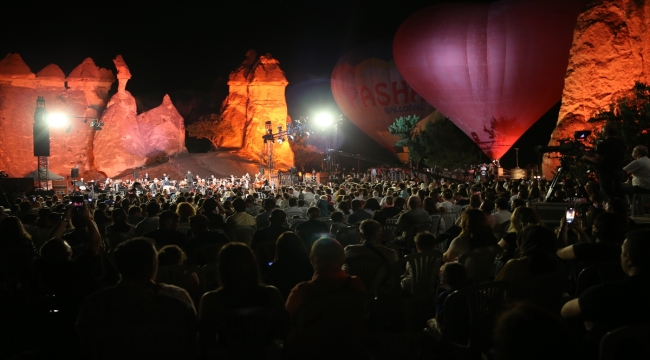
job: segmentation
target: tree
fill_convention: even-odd
[[[188,136],[199,138],[204,138],[210,141],[214,145],[216,149],[220,148],[226,136],[235,132],[235,130],[231,123],[223,120],[219,114],[209,114],[211,115],[199,117],[199,120],[187,126]]]
[[[428,167],[457,168],[465,164],[474,164],[482,162],[481,151],[479,147],[451,121],[445,117],[428,122],[423,131],[413,132],[419,119],[415,116],[403,118],[399,117],[389,128],[389,133],[401,137],[396,146],[408,146],[409,154],[416,164],[422,160]]]
[[[321,170],[325,155],[314,146],[306,143],[307,137],[300,137],[289,143],[294,154],[294,162],[297,168],[301,170],[304,169],[309,172],[313,169]]]
[[[619,129],[619,136],[629,149],[633,149],[637,144],[650,144],[650,86],[637,81],[631,90],[611,103],[608,110],[603,109],[599,111],[587,121],[591,123],[615,123]]]

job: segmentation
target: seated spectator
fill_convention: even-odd
[[[187,255],[186,255],[181,248],[175,245],[167,245],[158,250],[158,266],[161,267],[177,265],[183,265],[187,259]]]
[[[434,234],[427,232],[421,232],[416,235],[414,241],[415,241],[416,249],[418,253],[427,252],[431,252],[436,250],[436,238]],[[407,262],[405,272],[402,278],[401,287],[406,290],[411,288],[411,270],[410,263]]]
[[[269,263],[273,261],[275,255],[274,251],[276,242],[280,235],[291,230],[286,226],[287,222],[287,215],[284,210],[276,209],[272,211],[270,218],[270,226],[259,229],[254,233],[251,244],[251,248],[256,256],[261,271],[264,275],[268,269]]]
[[[223,247],[219,255],[218,267],[220,287],[216,290],[205,293],[200,301],[199,320],[200,318],[199,329],[200,341],[203,349],[207,350],[216,347],[217,321],[218,316],[226,310],[259,307],[273,307],[284,310],[284,302],[281,294],[275,287],[264,285],[261,281],[256,260],[250,248],[243,243],[230,243]]]
[[[511,215],[509,227],[506,234],[500,239],[498,245],[502,248],[502,252],[497,256],[495,272],[495,277],[507,262],[516,257],[518,249],[517,239],[523,228],[529,225],[537,225],[541,222],[535,210],[524,206],[515,209]]]
[[[269,219],[271,213],[276,207],[276,201],[271,198],[266,198],[263,203],[265,212],[256,216],[256,225],[258,230],[269,225],[270,224]]]
[[[512,213],[508,209],[509,206],[507,198],[498,198],[495,203],[497,211],[493,215],[495,222],[495,230],[503,223],[510,220]]]
[[[496,219],[492,213],[495,207],[495,205],[494,201],[487,199],[480,205],[480,210],[483,211],[486,216],[489,225],[491,229],[494,229],[496,225]]]
[[[158,266],[157,253],[152,243],[146,239],[136,238],[120,244],[115,252],[115,263],[122,279],[117,285],[97,292],[85,299],[81,307],[77,321],[77,333],[81,342],[85,358],[100,358],[111,354],[126,354],[130,357],[179,358],[188,358],[192,356],[196,333],[196,312],[191,299],[186,291],[178,287],[154,282]],[[142,330],[146,324],[146,331],[156,332],[159,328],[166,341],[163,347],[158,344],[138,344],[139,348],[128,346],[134,342],[124,337],[134,335],[124,330],[136,323]],[[171,337],[164,333],[173,329],[177,336]],[[124,335],[115,329],[122,329]]]
[[[594,286],[583,292],[580,297],[567,302],[563,307],[561,313],[564,318],[574,318],[578,317],[585,321],[585,327],[588,332],[587,338],[590,342],[591,358],[595,358],[601,338],[608,332],[623,326],[650,322],[650,309],[647,304],[650,293],[649,281],[650,259],[650,229],[634,230],[628,233],[622,247],[620,259],[622,269],[629,277],[620,282],[606,283]]]
[[[142,210],[139,206],[133,205],[131,205],[128,209],[128,223],[131,224],[135,225],[137,224],[144,219],[142,216]]]
[[[214,245],[221,247],[229,242],[228,236],[220,232],[213,232],[209,231],[209,219],[205,216],[200,214],[190,217],[190,225],[192,232],[195,236],[187,241],[185,248],[186,249],[190,259],[190,263],[202,266],[215,261],[218,259],[209,257],[209,254],[198,252],[203,246]]]
[[[443,255],[443,260],[447,262],[455,261],[463,254],[471,250],[479,247],[496,245],[497,241],[493,234],[492,230],[488,223],[484,212],[478,209],[468,209],[461,214],[460,220],[461,234],[452,240],[447,250]]]
[[[154,240],[154,244],[158,250],[167,245],[176,245],[182,247],[186,245],[185,235],[177,231],[176,232],[179,222],[179,215],[166,209],[165,211],[161,212],[159,218],[159,227],[155,230],[144,234],[144,236]]]
[[[136,225],[136,235],[139,236],[157,229],[159,224],[158,221],[158,214],[161,208],[159,203],[154,200],[150,200],[146,207],[147,217]]]
[[[345,219],[343,213],[339,211],[335,211],[330,214],[330,218],[332,221],[332,223],[330,227],[330,234],[334,237],[335,237],[337,232],[342,229],[348,228],[349,226],[346,222],[345,224]]]
[[[566,326],[556,314],[530,304],[521,303],[500,315],[494,331],[494,354],[496,360],[571,360],[576,359],[575,349],[576,341]]]
[[[442,280],[450,287],[439,294],[436,303],[436,316],[434,319],[430,319],[427,323],[428,328],[440,334],[444,331],[444,327],[445,301],[449,295],[458,290],[462,289],[465,285],[467,281],[467,274],[465,266],[459,263],[449,263],[444,268],[442,272]],[[460,309],[464,311],[457,311],[454,317],[458,319],[459,322],[467,318],[466,309]]]
[[[295,197],[290,197],[289,200],[289,204],[288,208],[284,210],[287,216],[287,218],[292,219],[296,217],[294,216],[298,216],[298,218],[303,218],[303,212],[298,206],[298,201]]]
[[[469,199],[464,198],[462,193],[461,192],[457,192],[455,193],[454,194],[454,204],[457,205],[463,206],[465,205],[469,205]]]
[[[413,239],[406,237],[416,235],[412,231],[417,224],[430,223],[431,219],[429,215],[422,207],[422,200],[416,196],[411,196],[408,200],[408,210],[404,212],[400,215],[396,224],[397,228],[395,233],[402,236],[401,237],[407,244]]]
[[[329,207],[330,203],[328,201],[328,195],[321,195],[320,197],[316,196],[315,197],[316,204],[314,205],[319,209],[320,213],[319,217],[320,216],[326,217],[329,216]],[[329,188],[328,191],[332,191]]]
[[[386,214],[388,218],[392,218],[397,217],[404,209],[405,204],[406,206],[406,199],[401,197],[396,197],[398,198],[393,198],[393,206],[389,207],[385,207],[380,211],[382,211]]]
[[[553,230],[541,225],[529,225],[523,229],[518,239],[520,255],[517,259],[510,260],[496,277],[495,281],[506,281],[510,283],[506,296],[509,301],[529,301],[552,311],[551,307],[556,305],[555,300],[560,301],[566,278],[565,267],[556,255],[557,247],[557,240]],[[557,279],[561,279],[559,284],[543,283],[548,288],[539,288],[539,279],[547,279],[551,282]],[[541,292],[547,293],[548,297],[534,296]],[[551,299],[554,295],[558,295],[556,299]]]
[[[179,222],[178,226],[176,230],[184,235],[187,240],[192,237],[191,229],[189,221],[189,217],[196,215],[196,211],[194,207],[190,203],[186,202],[181,202],[177,204],[176,212],[179,217]]]
[[[132,225],[128,222],[128,218],[125,212],[122,208],[115,208],[112,213],[112,224],[105,226],[105,237],[111,249],[115,249],[120,243],[129,239],[135,237],[136,230],[134,225]]]
[[[352,214],[348,216],[347,221],[350,224],[357,224],[364,220],[371,219],[372,215],[371,213],[363,209],[362,208],[362,204],[360,200],[354,199],[351,204],[352,206]]]
[[[327,236],[329,232],[329,229],[326,223],[317,220],[320,216],[320,212],[319,208],[315,207],[311,207],[307,212],[308,220],[296,226],[296,232],[302,239],[305,243],[306,249],[311,249],[312,245],[315,241],[321,237]]]
[[[430,197],[425,197],[423,203],[423,208],[430,216],[437,215],[443,215],[446,211],[444,207],[438,207],[436,202],[434,198]],[[446,225],[444,218],[441,217],[439,220],[437,229],[435,232],[436,235],[443,234]]]
[[[225,229],[226,225],[222,214],[227,214],[228,212],[224,201],[224,207],[220,207],[220,206],[216,198],[209,198],[204,201],[202,208],[202,214],[208,218],[209,222],[209,229],[212,230]]]
[[[233,207],[236,212],[234,215],[229,216],[226,220],[226,229],[227,231],[231,230],[236,227],[245,226],[251,227],[255,229],[257,224],[255,218],[247,213],[246,212],[246,204],[244,200],[240,198],[233,201]]]
[[[267,284],[277,287],[285,300],[287,299],[291,290],[299,283],[311,280],[314,274],[314,271],[309,259],[309,255],[303,242],[297,234],[288,231],[280,235],[275,245],[275,257],[269,267],[268,274],[266,280]]]
[[[383,230],[381,224],[373,220],[364,220],[359,227],[359,233],[362,240],[361,244],[345,246],[345,258],[360,257],[375,257],[387,263],[391,267],[398,260],[398,256],[395,251],[379,244],[382,236]]]
[[[246,213],[254,217],[260,214],[261,207],[258,205],[252,197],[247,197],[245,201],[246,205]]]

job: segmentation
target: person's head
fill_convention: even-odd
[[[518,244],[521,256],[526,257],[544,256],[554,254],[557,252],[558,247],[557,238],[551,229],[542,225],[529,225],[522,229],[521,234],[518,238]]]
[[[481,205],[480,208],[485,214],[491,214],[495,207],[495,205],[494,201],[486,199]]]
[[[310,254],[310,261],[316,273],[317,272],[340,271],[345,261],[345,253],[343,248],[339,242],[332,238],[320,238],[312,246]]]
[[[31,236],[29,234],[24,228],[22,223],[18,217],[14,216],[6,216],[0,224],[0,234],[2,234],[2,238],[7,240],[16,241],[31,240]]]
[[[479,195],[471,195],[469,200],[470,202],[469,207],[471,207],[471,209],[479,209],[481,205],[481,199]]]
[[[610,137],[617,136],[619,132],[618,126],[614,123],[609,123],[605,124],[602,130],[603,135],[606,137]]]
[[[182,265],[186,261],[187,257],[181,248],[176,245],[167,245],[162,247],[158,253],[158,259],[159,267],[169,266],[176,265]]]
[[[537,213],[534,209],[530,208],[523,206],[525,207],[517,207],[513,212],[510,219],[510,225],[508,231],[509,232],[519,233],[523,228],[529,225],[536,225],[540,224],[540,219]]]
[[[518,198],[516,198],[512,200],[512,208],[513,210],[519,207],[525,207],[526,205],[526,204],[525,200]]]
[[[497,209],[500,210],[507,210],[508,208],[508,199],[504,198],[500,197],[502,198],[498,198],[495,203]]]
[[[53,238],[44,243],[41,247],[40,252],[40,256],[45,260],[51,263],[60,263],[72,260],[73,253],[71,247],[64,240],[57,238]]]
[[[410,196],[408,200],[408,208],[411,209],[421,208],[422,204],[422,201],[420,197],[416,196]]]
[[[199,234],[204,233],[209,231],[209,220],[206,216],[201,214],[196,214],[198,215],[191,216],[189,219],[190,226],[192,233],[196,235]]]
[[[636,159],[638,159],[644,157],[648,155],[648,150],[647,146],[643,145],[638,145],[633,148],[632,156]]]
[[[642,229],[629,232],[622,246],[621,257],[621,265],[624,271],[630,276],[642,271],[647,272],[650,267],[650,229]]]
[[[459,263],[447,263],[443,271],[443,276],[449,286],[453,289],[457,289],[463,287],[467,281],[467,276],[466,269],[464,265]]]
[[[235,242],[227,244],[221,248],[218,258],[218,262],[219,280],[222,288],[249,288],[261,284],[257,261],[251,249],[246,244]]]
[[[194,208],[190,203],[186,202],[182,202],[177,205],[176,212],[179,216],[181,222],[186,222],[192,216],[196,214],[196,212]]]
[[[387,196],[385,199],[385,205],[389,206],[393,206],[394,204],[394,198],[391,196]]]
[[[375,198],[368,198],[365,202],[363,206],[363,209],[370,210],[374,211],[381,210],[381,207],[378,200]]]
[[[147,215],[149,217],[153,217],[157,216],[161,209],[160,204],[156,201],[149,201],[149,202],[146,207]]]
[[[276,202],[275,200],[271,198],[268,198],[264,200],[263,206],[266,211],[271,211],[276,208]]]
[[[338,211],[335,211],[330,214],[330,219],[331,219],[333,223],[339,223],[343,222],[344,218],[344,214],[342,212]]]
[[[140,237],[125,241],[117,246],[114,253],[114,259],[115,265],[123,280],[140,280],[151,281],[155,279],[158,267],[158,256],[152,240],[144,237]]]
[[[401,208],[405,208],[404,207],[406,203],[406,199],[401,197],[397,197],[396,199],[395,197],[393,203],[395,207]]]
[[[179,224],[180,218],[178,214],[169,210],[165,210],[160,213],[159,218],[159,229],[172,230],[176,230]]]
[[[374,211],[372,215],[372,220],[376,221],[382,225],[387,223],[388,216],[385,212],[381,211]]]
[[[497,360],[545,360],[549,359],[562,360],[575,359],[574,348],[577,342],[560,318],[547,310],[525,303],[519,303],[509,310],[501,314],[498,319],[494,331],[494,351]]]
[[[131,205],[128,209],[128,215],[131,216],[136,217],[140,217],[142,214],[142,209],[139,207],[135,205]]]
[[[320,209],[317,207],[311,207],[307,210],[306,214],[308,219],[317,219],[319,216],[320,218]]]
[[[213,198],[207,198],[203,203],[203,209],[206,213],[210,213],[216,210],[218,206],[217,204],[217,200],[216,200]]]
[[[442,194],[443,199],[446,201],[451,201],[453,198],[453,194],[451,190],[445,190]]]
[[[625,239],[628,226],[627,218],[625,215],[608,212],[600,212],[595,217],[592,227],[592,234],[598,242],[607,242],[611,243],[622,244]]]
[[[290,263],[296,263],[309,262],[309,255],[303,241],[295,232],[287,231],[279,236],[276,243],[275,261],[281,260]]]
[[[468,209],[461,214],[460,226],[461,228],[461,235],[466,236],[473,236],[479,234],[487,233],[491,232],[491,230],[486,216],[484,212],[478,209]]]
[[[377,244],[382,237],[383,229],[381,224],[376,221],[372,220],[365,220],[361,222],[359,228],[359,232],[362,239],[366,242],[373,244]]]
[[[236,198],[232,203],[232,205],[235,211],[239,213],[247,211],[246,210],[246,203],[243,199],[239,198]]]
[[[353,211],[357,211],[360,210],[362,205],[360,200],[354,199],[351,203],[351,207]]]
[[[423,232],[417,233],[414,239],[415,244],[418,252],[426,252],[435,250],[436,240],[435,235],[427,231]]]
[[[285,223],[286,223],[287,217],[287,216],[286,212],[280,209],[274,209],[269,216],[269,222],[272,224],[277,225],[281,225]]]

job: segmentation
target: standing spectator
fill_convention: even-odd
[[[626,193],[650,193],[650,159],[648,159],[648,148],[644,145],[637,145],[633,150],[632,155],[635,160],[634,160],[624,167],[623,170],[632,174],[631,187],[629,182],[625,189]]]
[[[605,139],[599,143],[596,149],[596,154],[593,156],[585,155],[580,159],[589,161],[596,164],[596,173],[599,181],[601,194],[605,196],[605,201],[614,198],[619,198],[623,196],[623,160],[627,148],[624,142],[618,136],[618,127],[613,123],[608,123],[603,127],[602,134]]]

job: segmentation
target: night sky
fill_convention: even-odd
[[[187,89],[207,92],[216,86],[227,92],[225,81],[229,73],[240,65],[247,50],[254,49],[260,54],[269,53],[278,60],[288,79],[287,98],[290,117],[311,116],[322,110],[340,113],[332,97],[329,84],[332,69],[341,56],[356,47],[374,40],[392,38],[400,24],[412,13],[427,5],[451,1],[437,0],[422,1],[386,0],[381,2],[368,0],[328,1],[291,0],[214,2],[167,1],[100,2],[14,2],[3,10],[3,25],[0,30],[0,57],[10,53],[19,53],[35,74],[50,63],[56,63],[67,74],[87,57],[91,57],[98,66],[114,70],[112,60],[118,53],[123,56],[133,75],[126,88],[133,94],[164,93]],[[532,153],[532,145],[546,143],[555,124],[559,106],[555,106],[512,147],[520,147],[520,166],[540,159]],[[344,124],[343,130],[356,140],[344,143],[342,150],[372,156],[391,156],[370,139],[357,140],[360,132],[350,124]],[[514,150],[510,150],[501,161],[505,167],[515,167]]]

